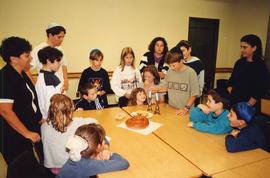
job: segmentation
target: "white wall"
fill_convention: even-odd
[[[68,0],[0,0],[0,18],[1,22],[0,35],[0,39],[14,35],[26,38],[35,46],[46,39],[45,28],[51,22],[56,22],[61,24],[66,27],[67,31],[63,46],[68,59],[68,68],[69,72],[80,72],[89,65],[88,57],[89,53],[92,48],[97,48],[101,49],[105,56],[103,67],[110,71],[114,69],[119,63],[119,59],[120,53],[123,47],[130,46],[134,49],[136,56],[136,64],[138,65],[141,56],[147,49],[149,43],[155,36],[162,36],[166,38],[171,49],[180,39],[187,39],[188,33],[188,23],[189,17],[198,17],[220,19],[220,26],[217,59],[217,67],[232,67],[239,54],[239,40],[242,35],[249,33],[258,34],[262,39],[264,47],[266,42],[267,24],[269,13],[270,1],[264,0],[259,0],[255,1],[249,0],[156,0]],[[70,87],[69,94],[74,99],[78,81],[72,79]],[[221,74],[216,77],[228,77]]]

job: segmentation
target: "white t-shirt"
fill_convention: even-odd
[[[40,72],[38,76],[37,81],[35,85],[35,87],[37,94],[40,111],[41,111],[43,119],[47,119],[49,107],[50,105],[50,101],[51,97],[55,94],[61,94],[61,90],[62,86],[61,83],[58,85],[54,87],[53,85],[46,85],[44,77],[44,73]]]
[[[66,145],[68,138],[74,135],[76,131],[77,128],[82,125],[92,123],[97,123],[97,120],[92,118],[73,118],[73,120],[67,128],[67,131],[63,133],[56,131],[51,124],[49,124],[46,122],[41,125],[41,135],[43,144],[44,158],[44,166],[48,168],[61,168],[68,159],[69,157],[68,153],[66,150]]]
[[[39,60],[38,55],[38,51],[43,48],[49,46],[49,44],[45,42],[43,42],[37,46],[32,50],[31,55],[33,59],[32,59],[31,63],[32,67],[31,70],[35,69],[36,68],[38,72],[38,74],[41,68],[42,68],[42,64]],[[59,69],[56,73],[56,74],[60,80],[63,85],[64,80],[63,75],[62,65],[63,66],[67,66],[67,61],[66,56],[65,56],[63,51],[62,46],[56,46],[58,47],[54,47],[59,50],[63,53],[62,61],[61,59],[61,65]]]

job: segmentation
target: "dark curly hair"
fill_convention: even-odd
[[[10,59],[11,56],[16,57],[18,57],[24,53],[30,53],[32,49],[32,48],[31,44],[27,40],[23,38],[17,37],[12,36],[12,37],[7,38],[3,40],[0,49],[0,54],[5,62],[8,63],[10,63],[11,60]]]
[[[166,41],[165,38],[161,37],[157,37],[155,38],[151,41],[151,42],[148,47],[148,50],[153,53],[155,52],[155,45],[158,41],[162,41],[164,45],[164,49],[163,54],[166,54],[168,51],[168,46]]]

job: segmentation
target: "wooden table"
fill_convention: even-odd
[[[243,166],[233,169],[220,173],[213,175],[212,178],[265,178],[270,176],[270,168],[269,170],[270,164],[270,159],[265,159],[254,163]]]
[[[199,132],[191,128],[187,127],[189,120],[188,116],[182,117],[176,115],[176,110],[170,106],[166,104],[161,104],[160,107],[161,115],[154,115],[150,120],[164,124],[160,128],[155,131],[154,130],[154,134],[173,148],[180,154],[199,168],[201,169],[204,175],[210,176],[217,173],[234,168],[245,165],[268,158],[270,158],[270,154],[260,149],[236,153],[227,153],[224,142],[225,138],[225,135],[217,135]],[[123,109],[130,113],[139,110],[145,110],[147,106],[128,106]]]
[[[115,151],[119,153],[129,161],[130,165],[128,170],[99,175],[100,178],[106,178],[115,177],[119,178],[123,177],[128,178],[136,178],[136,177],[140,178],[144,177],[151,178],[168,177],[172,178],[187,177],[199,177],[203,174],[201,171],[166,144],[153,134],[150,134],[146,136],[121,128],[115,126],[124,121],[125,120],[119,121],[115,119],[115,115],[122,112],[122,113],[126,114],[127,118],[129,117],[126,112],[119,108],[110,108],[102,110],[82,111],[74,112],[74,116],[91,117],[96,118],[105,129],[108,136],[112,138],[111,143],[111,150]]]

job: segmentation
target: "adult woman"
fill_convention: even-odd
[[[31,141],[36,144],[37,148],[43,156],[42,149],[42,144],[40,141],[40,127],[39,122],[42,117],[38,105],[37,95],[34,86],[29,78],[24,71],[30,70],[30,65],[31,59],[30,52],[32,48],[29,42],[24,39],[17,37],[9,37],[11,38],[4,39],[0,48],[0,53],[3,59],[7,64],[0,70],[0,81],[1,85],[0,90],[0,114],[3,119],[1,119],[2,130],[1,139],[3,146],[2,154],[9,165],[12,161],[22,153],[27,150],[32,151],[32,146]]]
[[[241,59],[237,60],[234,66],[233,71],[229,80],[227,89],[231,95],[231,105],[239,102],[247,102],[251,105],[255,106],[258,112],[260,111],[259,105],[261,97],[265,94],[267,87],[268,74],[266,66],[262,56],[262,44],[260,38],[253,34],[249,34],[251,35],[246,35],[241,38],[240,46],[241,50]]]
[[[153,39],[149,45],[148,49],[149,51],[144,54],[140,62],[139,69],[142,74],[144,67],[148,66],[149,65],[155,65],[157,69],[160,76],[160,78],[164,78],[166,73],[167,72],[169,68],[167,64],[165,62],[165,58],[168,51],[168,48],[167,43],[165,39],[161,37],[157,37]]]

